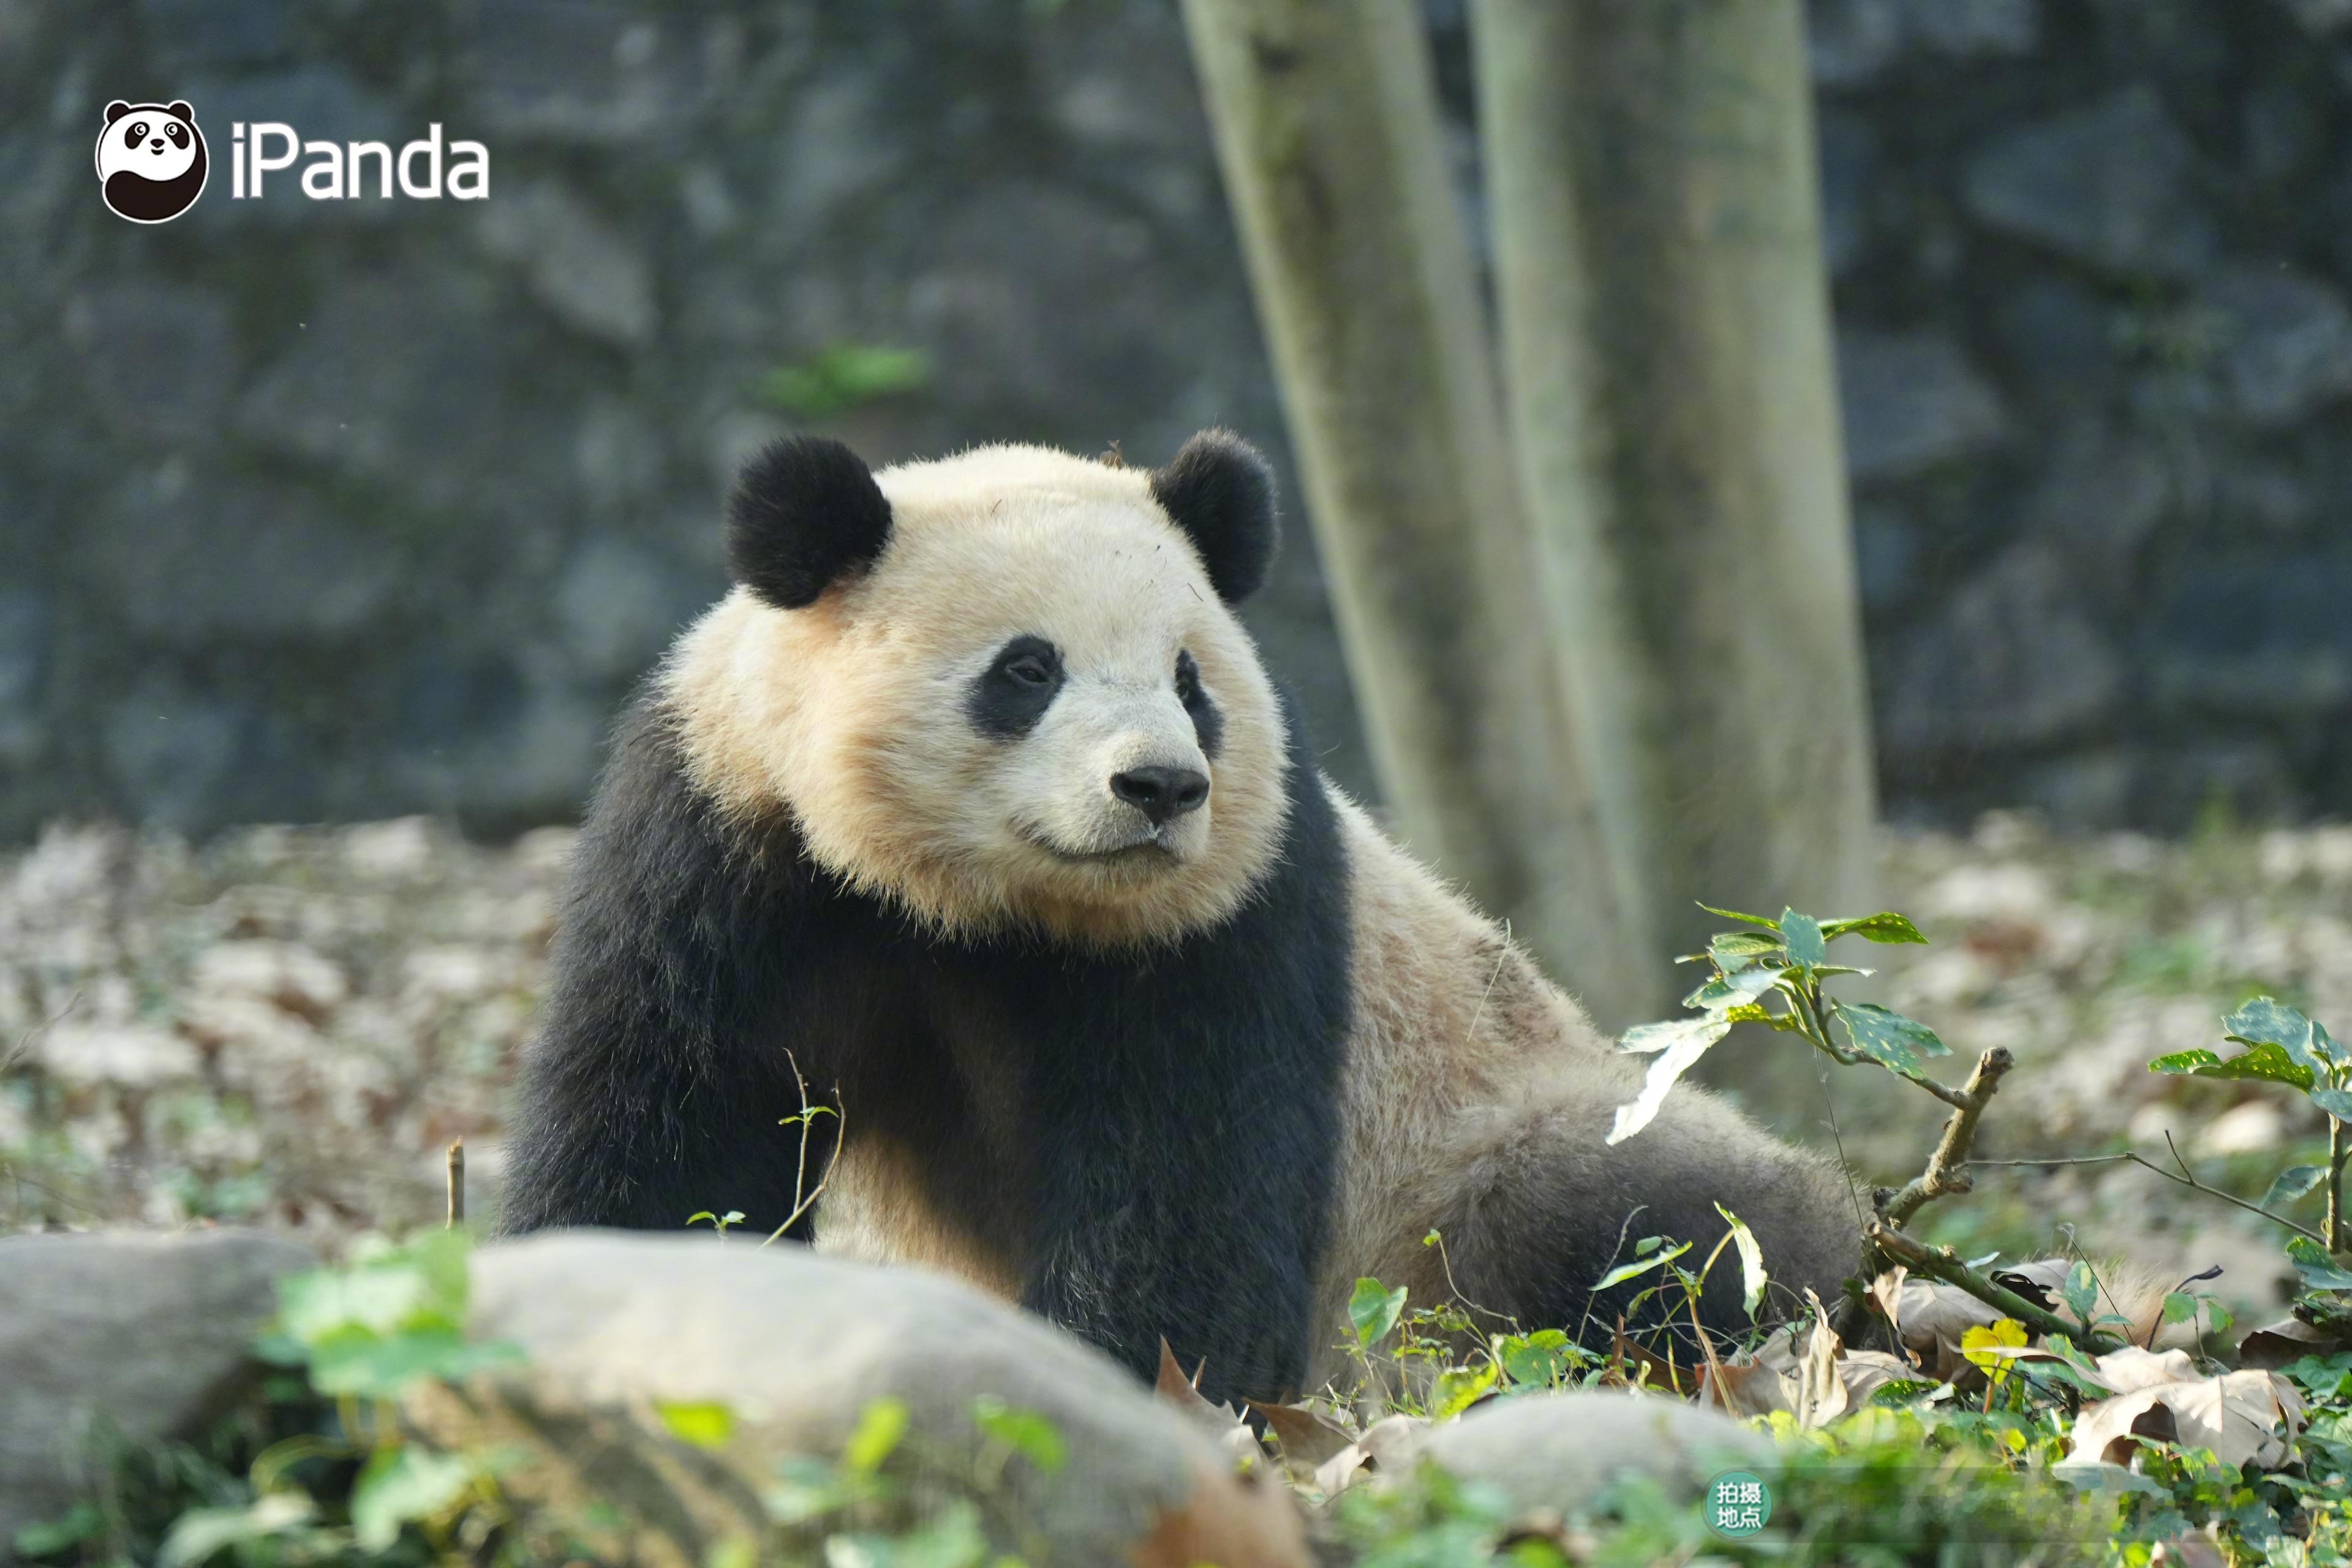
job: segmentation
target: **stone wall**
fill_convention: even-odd
[[[0,836],[23,836],[49,816],[117,814],[185,826],[438,810],[488,831],[566,816],[586,786],[612,707],[671,634],[719,590],[716,497],[740,454],[812,405],[805,369],[843,343],[919,349],[929,377],[825,420],[876,461],[1009,437],[1158,459],[1202,424],[1231,423],[1283,456],[1280,421],[1175,16],[1166,0],[667,3],[663,0],[0,0]],[[2351,540],[2352,348],[2352,6],[2342,0],[1816,0],[1824,184],[1884,773],[1896,815],[1952,816],[1994,802],[2041,805],[2066,822],[2181,824],[2216,797],[2254,813],[2342,812],[2352,797],[2343,714],[2352,698]],[[407,141],[433,120],[492,149],[490,200],[309,202],[276,183],[262,202],[226,200],[229,123],[288,121],[311,139]],[[185,218],[141,229],[102,209],[89,158],[103,104],[112,97],[190,99],[214,143],[214,186]],[[1305,530],[1251,620],[1304,695],[1334,773],[1360,791],[1370,784]],[[1448,96],[1468,112],[1459,5],[1431,8]]]

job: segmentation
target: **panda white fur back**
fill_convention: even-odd
[[[734,1207],[773,1226],[792,1201],[793,1066],[842,1096],[844,1147],[809,1233],[823,1248],[948,1268],[1066,1322],[1147,1374],[1163,1334],[1223,1392],[1277,1396],[1326,1380],[1350,1285],[1365,1273],[1547,1326],[1611,1325],[1626,1291],[1596,1301],[1590,1289],[1632,1237],[1664,1233],[1711,1245],[1724,1202],[1757,1230],[1779,1282],[1829,1293],[1854,1258],[1851,1194],[1831,1163],[1780,1143],[1700,1089],[1678,1089],[1649,1131],[1612,1150],[1602,1133],[1642,1076],[1497,928],[1394,845],[1324,779],[1232,607],[1261,581],[1275,542],[1271,484],[1255,451],[1212,432],[1158,471],[1112,467],[1034,447],[992,447],[872,474],[836,443],[786,442],[755,460],[731,510],[730,552],[740,585],[683,637],[624,728],[574,866],[547,1025],[525,1067],[508,1225],[678,1225],[694,1209]]]

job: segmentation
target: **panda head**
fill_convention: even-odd
[[[156,184],[172,182],[187,174],[203,156],[202,142],[189,104],[179,100],[167,105],[134,105],[117,100],[107,106],[97,153],[99,173],[103,181],[126,173]]]
[[[1277,539],[1272,478],[1263,457],[1234,436],[1207,431],[1157,470],[1133,469],[1031,447],[995,447],[874,472],[840,442],[800,436],[773,444],[748,463],[729,508],[728,555],[737,589],[684,639],[665,678],[690,767],[705,791],[736,812],[788,811],[814,859],[846,880],[949,931],[1025,930],[1104,947],[1169,940],[1232,914],[1274,861],[1286,813],[1287,739],[1273,689],[1234,607],[1263,582]]]

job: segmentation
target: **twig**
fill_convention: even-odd
[[[58,1012],[36,1023],[22,1035],[16,1046],[4,1056],[0,1056],[0,1071],[12,1067],[27,1050],[34,1039],[69,1015],[83,999],[83,991],[77,989]]]
[[[2120,1163],[2133,1163],[2178,1184],[2184,1185],[2273,1222],[2293,1232],[2325,1245],[2324,1237],[2274,1212],[2197,1181],[2191,1173],[2178,1174],[2133,1152],[2106,1155],[2042,1159],[1971,1160],[1971,1166],[2000,1167],[2052,1167]]]
[[[809,1100],[806,1080],[789,1049],[786,1055],[794,1073],[802,1110],[797,1118],[801,1130],[795,1181],[795,1205],[787,1216],[761,1244],[763,1248],[778,1240],[814,1206],[829,1184],[845,1142],[845,1111],[836,1085],[832,1107],[814,1107]],[[821,1110],[835,1116],[835,1142],[815,1188],[804,1191],[807,1143],[814,1124],[814,1118]]]
[[[1957,1287],[2043,1335],[2063,1337],[2095,1355],[2121,1348],[2121,1341],[2070,1321],[1997,1283],[1969,1268],[1950,1247],[1928,1247],[1899,1231],[1875,1221],[1864,1232],[1869,1242],[1916,1274],[1925,1274]]]
[[[446,1158],[447,1203],[446,1228],[455,1229],[466,1222],[465,1154],[462,1137],[451,1140],[447,1147]]]
[[[1913,1179],[1880,1209],[1879,1217],[1886,1226],[1901,1227],[1928,1203],[1945,1195],[1967,1193],[1974,1185],[1966,1166],[1980,1118],[2014,1061],[2008,1048],[1997,1047],[1983,1052],[1959,1095],[1938,1143],[1923,1173]]]
[[[2331,1254],[2345,1252],[2352,1244],[2347,1238],[2344,1197],[2344,1176],[2347,1157],[2352,1154],[2352,1149],[2347,1149],[2345,1121],[2332,1114],[2329,1119],[2329,1146],[2325,1224],[2326,1238],[2323,1244]]]

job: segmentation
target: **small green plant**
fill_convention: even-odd
[[[1826,994],[1822,984],[1838,976],[1867,975],[1873,971],[1828,963],[1828,943],[1851,935],[1876,943],[1924,943],[1926,939],[1907,918],[1891,911],[1826,922],[1788,908],[1778,920],[1702,905],[1706,911],[1752,928],[1717,933],[1704,952],[1682,956],[1676,963],[1706,964],[1709,977],[1683,999],[1699,1016],[1637,1026],[1622,1037],[1622,1049],[1655,1057],[1637,1100],[1619,1109],[1607,1140],[1612,1145],[1637,1134],[1654,1120],[1674,1085],[1738,1023],[1750,1022],[1796,1036],[1843,1066],[1873,1062],[1948,1100],[1952,1091],[1923,1077],[1925,1059],[1948,1054],[1948,1047],[1927,1026],[1877,1005],[1840,1001]]]
[[[845,342],[831,345],[806,361],[772,368],[757,381],[752,391],[759,401],[800,418],[816,421],[833,417],[866,402],[919,390],[929,384],[931,373],[928,358],[918,350]]]
[[[2344,1205],[2344,1173],[2352,1148],[2346,1132],[2352,1121],[2352,1050],[2335,1041],[2324,1026],[2269,996],[2251,1000],[2223,1021],[2224,1039],[2246,1048],[2228,1058],[2207,1047],[2172,1054],[2149,1062],[2150,1071],[2228,1080],[2253,1080],[2294,1089],[2326,1117],[2330,1132],[2326,1163],[2291,1167],[2275,1178],[2263,1204],[2265,1208],[2289,1204],[2318,1189],[2326,1194],[2323,1230],[2305,1234],[2301,1253],[2290,1243],[2290,1254],[2307,1279],[2336,1268],[2318,1251],[2333,1254],[2352,1250]],[[2326,1289],[2352,1289],[2352,1276]]]

